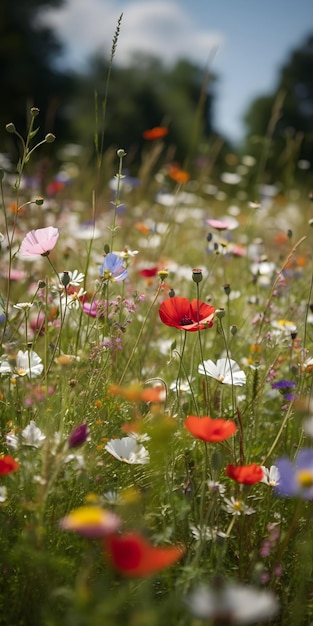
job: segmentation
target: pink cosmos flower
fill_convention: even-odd
[[[48,256],[51,251],[55,246],[57,242],[59,235],[59,229],[50,226],[28,232],[22,242],[20,249],[20,254],[26,257],[39,255],[44,256]]]

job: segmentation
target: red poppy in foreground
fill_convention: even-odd
[[[264,476],[264,473],[262,467],[258,465],[254,463],[246,466],[236,466],[232,464],[228,464],[225,471],[227,476],[232,479],[242,484],[251,485],[261,481]]]
[[[191,415],[186,418],[184,425],[186,429],[195,437],[207,442],[221,442],[232,436],[237,430],[236,423],[230,420],[218,419],[213,419],[207,416],[199,417]]]
[[[0,475],[6,475],[13,472],[18,470],[20,466],[19,467],[19,463],[11,456],[9,455],[5,455],[1,457],[0,458]]]
[[[169,134],[167,133],[169,132],[167,127],[163,127],[162,126],[158,127],[155,127],[151,129],[145,130],[143,133],[143,138],[147,140],[156,140],[164,137]]]
[[[180,546],[175,546],[157,547],[150,544],[144,537],[134,532],[130,532],[123,535],[113,534],[104,539],[104,546],[108,557],[113,567],[126,576],[131,577],[145,577],[153,574],[168,567],[180,559],[184,553],[184,549]]]
[[[187,298],[175,296],[164,301],[159,308],[159,315],[162,322],[167,325],[181,330],[194,331],[203,330],[212,327],[213,323],[215,310],[213,306],[207,304],[196,299],[189,301]]]

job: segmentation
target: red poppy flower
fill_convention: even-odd
[[[143,269],[139,271],[140,276],[147,278],[154,277],[158,272],[159,267],[155,266],[154,267]]]
[[[186,418],[184,424],[186,429],[195,437],[207,442],[218,442],[223,441],[233,435],[237,430],[236,423],[230,420],[218,419],[213,419],[210,417],[205,416],[201,417],[191,415]]]
[[[13,472],[18,470],[19,468],[19,464],[12,456],[8,455],[3,455],[5,456],[0,457],[0,475],[5,475]]]
[[[165,137],[168,133],[169,132],[167,127],[163,127],[162,126],[158,127],[155,127],[151,129],[145,130],[143,133],[143,138],[147,140],[154,140],[159,139]]]
[[[173,165],[168,168],[168,174],[171,179],[180,184],[182,184],[188,182],[190,178],[190,174],[187,171],[183,170],[180,167]]]
[[[182,557],[184,553],[184,549],[179,546],[156,547],[150,544],[144,537],[134,531],[123,535],[113,534],[105,538],[104,545],[108,557],[113,566],[119,571],[126,576],[133,577],[145,577],[170,566]]]
[[[212,327],[215,311],[214,307],[196,299],[190,301],[186,298],[175,296],[164,301],[159,308],[159,315],[163,323],[167,325],[181,330],[192,331],[202,330],[207,328]]]
[[[240,483],[251,485],[261,481],[264,475],[263,468],[258,465],[254,463],[246,466],[236,466],[232,464],[228,464],[225,471],[227,476]]]

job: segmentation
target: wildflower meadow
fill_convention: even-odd
[[[185,626],[247,624],[305,625],[313,624],[313,403],[312,399],[313,349],[312,199],[310,195],[310,171],[303,172],[301,184],[265,185],[266,154],[261,165],[251,155],[242,155],[220,176],[169,159],[164,146],[171,127],[161,126],[142,130],[146,145],[139,171],[128,172],[126,148],[122,146],[111,155],[113,174],[98,150],[91,168],[81,163],[75,176],[65,176],[62,167],[45,194],[36,167],[40,154],[59,141],[52,133],[41,136],[39,109],[32,107],[25,137],[10,119],[6,127],[21,156],[1,169],[0,408],[0,624],[4,626]]]

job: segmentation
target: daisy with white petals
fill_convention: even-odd
[[[42,372],[44,367],[42,363],[41,359],[38,354],[33,351],[24,351],[19,350],[17,354],[16,359],[12,359],[7,357],[1,360],[0,365],[0,374],[4,375],[7,374],[11,374],[14,378],[26,376],[30,378],[40,376]]]
[[[212,360],[208,360],[199,365],[198,370],[200,374],[206,375],[211,377],[223,384],[227,384],[237,386],[243,386],[246,382],[246,374],[241,370],[239,366],[234,360],[227,358],[222,358],[217,360],[216,365]]]

